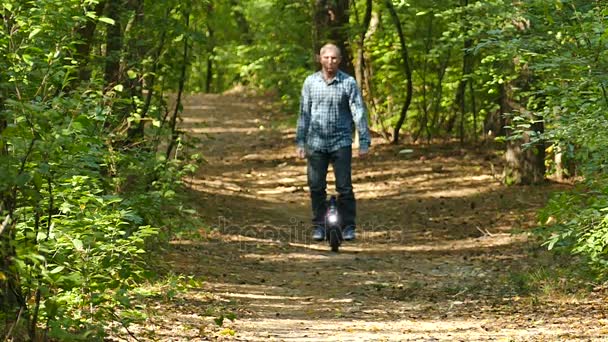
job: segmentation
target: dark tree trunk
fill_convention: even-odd
[[[141,42],[145,39],[140,39],[143,34],[144,16],[144,0],[129,0],[129,9],[134,12],[130,32],[130,36],[128,45],[128,56],[127,65],[122,70],[134,69],[139,71],[138,76],[132,79],[125,77],[128,81],[131,96],[134,97],[136,96],[141,98],[143,89],[143,80],[141,66],[141,61],[145,58],[146,50]]]
[[[412,75],[407,47],[400,20],[391,0],[386,0],[385,3],[390,13],[397,30],[400,42],[402,60],[407,83],[407,92],[405,100],[401,110],[399,118],[394,128],[393,140],[392,144],[399,144],[399,132],[406,118],[409,107],[411,103],[413,94]]]
[[[167,30],[165,25],[161,34],[158,46],[156,47],[154,55],[154,59],[152,69],[146,83],[147,89],[146,99],[142,111],[142,117],[147,116],[151,103],[154,93],[154,88],[156,81],[156,73],[158,69],[160,62],[160,57],[164,48]],[[166,23],[172,9],[173,8],[168,8],[165,14],[164,18]],[[141,128],[143,131],[143,123]]]
[[[457,89],[456,102],[459,105],[460,119],[459,133],[460,137],[460,143],[463,144],[465,139],[466,104],[466,99],[465,95],[467,82],[470,82],[469,78],[472,70],[471,61],[469,50],[472,46],[472,40],[465,37],[463,47],[463,53],[462,76]],[[463,8],[462,23],[462,30],[466,33],[469,29],[469,25],[465,11],[468,4],[468,0],[461,0],[461,7]]]
[[[365,42],[366,34],[369,28],[371,22],[372,14],[372,0],[366,0],[366,4],[364,16],[363,21],[360,27],[360,33],[358,42],[357,61],[355,64],[356,67],[355,72],[356,79],[360,88],[363,89],[365,82]]]
[[[207,42],[206,47],[207,51],[206,64],[206,68],[205,87],[204,89],[205,93],[210,93],[212,90],[213,74],[214,70],[213,66],[215,42],[215,30],[208,19],[206,24],[207,30]],[[207,13],[208,17],[213,16],[214,9],[213,7],[213,3],[209,1],[207,9],[208,9]]]
[[[241,33],[241,39],[245,44],[250,45],[254,43],[254,39],[252,37],[249,23],[242,10],[241,6],[239,5],[239,1],[231,0],[230,4],[232,8],[232,14]]]
[[[106,87],[111,87],[118,84],[120,81],[120,56],[123,44],[122,27],[120,17],[121,10],[124,4],[122,0],[109,0],[106,9],[106,15],[110,18],[114,20],[114,25],[109,25],[107,30],[106,43],[106,54],[104,78]]]
[[[181,101],[183,93],[185,83],[186,79],[186,72],[189,64],[188,35],[184,40],[184,44],[183,48],[181,69],[176,102],[173,114],[170,121],[172,137],[166,152],[166,160],[169,160],[175,146],[175,144],[179,135],[176,126],[177,120],[181,106]],[[185,15],[185,20],[186,26],[188,29],[190,22],[190,15],[187,11],[184,15]]]
[[[75,56],[74,57],[78,64],[78,73],[79,75],[78,80],[84,82],[89,81],[91,76],[91,69],[89,64],[90,54],[92,47],[95,32],[98,21],[88,18],[86,24],[77,28],[76,33],[77,39]],[[95,6],[94,11],[97,16],[101,16],[107,1],[99,1],[99,3]],[[74,87],[73,83],[70,87]]]
[[[532,143],[532,134],[540,134],[544,132],[544,125],[542,118],[512,100],[512,92],[508,83],[503,91],[505,95],[502,100],[502,107],[505,111],[503,113],[510,117],[513,112],[533,122],[529,130],[523,133],[521,137],[514,139],[508,139],[507,148],[505,156],[506,162],[504,173],[504,181],[508,184],[519,184],[526,185],[543,183],[545,179],[545,148],[544,143],[540,142]],[[511,129],[507,129],[507,137],[512,137],[513,133]],[[507,127],[513,123],[509,120],[507,120]]]
[[[427,143],[430,143],[431,137],[431,132],[429,126],[429,112],[430,106],[427,95],[427,73],[429,61],[428,55],[429,55],[432,45],[432,36],[433,32],[432,27],[434,14],[433,16],[432,12],[429,16],[429,20],[427,28],[427,34],[424,43],[425,50],[424,51],[424,59],[422,71],[421,75],[422,79],[422,90],[421,111],[423,114],[420,121],[420,125],[419,130],[414,137],[413,140],[416,141],[421,134],[426,133],[427,139]]]
[[[354,75],[354,67],[352,61],[348,36],[349,14],[349,0],[315,0],[315,7],[313,41],[315,55],[318,55],[320,49],[325,43],[332,42],[340,48],[342,55],[341,69],[350,75]]]
[[[478,116],[476,104],[476,100],[474,87],[473,80],[474,79],[470,78],[468,83],[469,85],[469,89],[470,103],[471,109],[473,116],[473,137],[475,142],[477,142],[478,138]]]
[[[433,112],[431,120],[431,131],[439,131],[439,122],[441,106],[441,103],[443,95],[443,80],[445,76],[451,55],[449,51],[441,63],[437,71],[437,82],[435,86],[434,105]]]
[[[127,70],[133,70],[137,71],[136,77],[132,78],[125,75],[120,75],[126,81],[131,99],[131,105],[134,112],[138,109],[135,99],[143,97],[143,78],[144,71],[141,66],[141,62],[145,57],[146,51],[145,46],[141,43],[145,39],[140,39],[144,31],[144,0],[129,0],[128,5],[129,10],[133,12],[133,16],[128,28],[129,32],[125,32],[124,36],[129,36],[129,41],[127,45],[127,58],[123,67],[121,67],[121,73],[126,73]],[[144,134],[144,120],[140,120],[136,123],[128,130],[128,141],[133,141],[143,138]],[[147,115],[148,107],[142,111],[141,117],[142,119]],[[152,97],[153,88],[149,87],[148,96]],[[159,46],[157,50],[161,50],[163,46]],[[162,34],[164,36],[164,30]]]

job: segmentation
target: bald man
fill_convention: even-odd
[[[328,166],[332,165],[335,177],[338,196],[338,208],[342,221],[343,239],[347,241],[355,240],[356,234],[356,202],[352,184],[352,135],[354,122],[359,134],[359,144],[358,157],[367,155],[371,143],[365,106],[360,91],[354,78],[340,70],[341,54],[340,50],[335,44],[326,44],[320,50],[320,57],[321,70],[307,77],[302,88],[300,109],[296,137],[296,153],[298,157],[307,159],[307,176],[310,193],[312,212],[313,240],[320,241],[325,239],[325,222]]]

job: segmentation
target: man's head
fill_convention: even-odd
[[[333,76],[336,74],[341,61],[341,51],[336,45],[332,44],[325,44],[320,50],[320,58],[319,58],[322,68],[323,72],[329,76]]]

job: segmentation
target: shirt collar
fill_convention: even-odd
[[[318,79],[322,82],[328,85],[335,83],[339,83],[343,81],[345,78],[345,73],[340,70],[338,70],[335,77],[334,77],[328,84],[323,77],[322,71],[318,71],[316,74]]]

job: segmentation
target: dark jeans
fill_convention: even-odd
[[[352,185],[351,172],[352,150],[350,146],[331,152],[308,151],[308,164],[307,171],[311,200],[313,217],[312,221],[313,225],[324,225],[324,217],[326,212],[327,184],[326,180],[329,164],[332,164],[334,172],[336,185],[338,210],[342,220],[342,227],[355,226],[356,208],[356,202]]]

